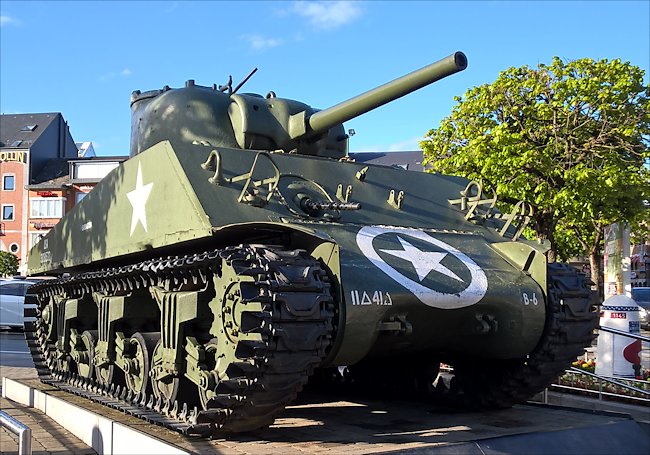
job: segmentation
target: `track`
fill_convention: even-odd
[[[252,430],[269,425],[301,389],[314,369],[322,361],[331,342],[334,305],[326,273],[315,260],[299,250],[292,251],[261,246],[246,245],[179,257],[161,258],[127,266],[79,274],[60,279],[43,281],[29,290],[38,296],[37,322],[26,326],[25,333],[40,379],[61,389],[186,434],[202,436]],[[85,377],[65,366],[75,363],[59,349],[48,323],[47,309],[51,302],[82,298],[94,292],[117,296],[152,288],[191,292],[196,289],[207,289],[215,295],[209,305],[214,327],[222,327],[227,312],[230,318],[224,325],[239,324],[227,336],[217,333],[219,340],[211,345],[215,357],[222,350],[229,350],[228,366],[213,365],[205,373],[215,379],[214,387],[210,387],[201,401],[185,392],[172,402],[149,392],[137,393],[122,385],[103,384],[94,377]],[[234,297],[225,295],[217,287],[227,276],[239,286],[232,292]],[[222,310],[234,299],[238,303],[235,320],[232,311]]]
[[[405,399],[426,400],[451,408],[482,409],[506,408],[526,401],[544,389],[563,373],[594,339],[593,332],[598,322],[599,313],[595,312],[588,280],[573,268],[565,264],[551,263],[548,267],[548,295],[546,320],[543,335],[535,349],[524,359],[503,360],[474,358],[468,355],[441,359],[453,367],[452,375],[439,375],[439,360],[434,357],[394,359],[365,362],[349,367],[342,378],[334,372],[324,379],[322,375],[315,380],[328,382],[344,389],[350,389],[354,393],[366,393],[398,396]]]

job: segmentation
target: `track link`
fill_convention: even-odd
[[[325,356],[331,342],[334,307],[327,275],[318,262],[300,250],[287,250],[256,245],[243,245],[183,256],[161,258],[121,267],[77,274],[55,280],[46,280],[32,287],[29,292],[38,295],[39,304],[36,323],[26,323],[25,334],[40,380],[61,389],[185,434],[203,436],[248,431],[269,425],[302,388],[309,376]],[[134,394],[125,387],[112,385],[105,386],[94,380],[60,369],[55,359],[56,347],[46,337],[42,312],[47,301],[54,296],[73,298],[97,291],[113,294],[154,286],[175,290],[209,284],[214,276],[218,276],[226,265],[250,282],[249,294],[243,298],[243,305],[253,302],[261,310],[246,312],[246,331],[260,333],[259,341],[242,340],[236,347],[238,360],[229,365],[227,377],[216,385],[214,398],[207,403],[207,409],[199,409],[178,401],[172,402],[146,394]]]

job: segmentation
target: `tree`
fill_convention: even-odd
[[[18,272],[19,261],[17,257],[13,254],[9,252],[4,251],[0,251],[0,276],[7,276],[14,275]]]
[[[632,221],[645,217],[638,215],[646,209],[642,201],[650,199],[650,169],[644,165],[650,158],[648,148],[650,137],[650,88],[643,83],[644,71],[628,62],[584,59],[566,63],[555,56],[550,65],[541,64],[536,68],[527,67],[511,68],[501,73],[495,82],[470,89],[463,97],[456,97],[457,104],[437,129],[430,130],[421,145],[430,170],[465,176],[473,179],[482,178],[493,185],[500,198],[508,202],[523,200],[530,202],[535,210],[532,227],[538,238],[550,241],[549,260],[554,261],[558,255],[564,259],[579,252],[589,256],[593,280],[598,284],[604,226],[616,221]]]

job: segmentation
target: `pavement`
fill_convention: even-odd
[[[401,413],[386,414],[388,421],[384,423],[374,419],[370,424],[369,418],[381,418],[386,411],[354,403],[330,403],[325,401],[291,406],[272,427],[255,436],[230,440],[197,440],[154,426],[146,433],[153,434],[192,453],[249,454],[260,455],[270,453],[295,454],[314,453],[363,453],[426,449],[431,441],[443,442],[452,439],[462,432],[456,430],[464,428],[462,417],[451,415],[433,416],[427,408],[420,409],[414,404],[402,407]],[[0,399],[0,408],[31,428],[33,454],[92,454],[96,452],[56,422],[38,410],[4,399]],[[630,414],[650,437],[650,407],[602,401],[565,394],[551,392],[548,396],[550,404],[569,406]],[[502,430],[506,434],[514,429],[520,421],[530,420],[543,413],[532,408],[516,407],[506,414],[487,415],[479,418],[485,420],[476,422],[474,430],[482,428],[486,431]],[[0,376],[15,379],[37,379],[34,368],[0,366]],[[2,428],[0,434],[0,450],[2,454],[17,453],[18,447],[16,436]],[[125,424],[145,427],[150,425],[116,411],[96,405],[101,413],[110,418],[112,413]],[[408,424],[399,423],[428,418],[437,418],[426,426],[410,428]],[[544,424],[551,429],[557,430],[567,423],[550,421]],[[373,426],[369,432],[360,422]],[[327,432],[336,432],[335,438]],[[129,423],[128,418],[133,419],[136,423]],[[569,419],[577,418],[573,414]],[[590,418],[586,413],[584,419]]]
[[[96,454],[96,452],[63,427],[39,410],[2,398],[0,389],[0,409],[30,428],[32,432],[32,455],[81,455]],[[0,366],[0,377],[7,377],[13,379],[37,379],[36,370],[30,367],[10,367]],[[18,436],[1,426],[0,431],[0,453],[5,454],[18,453]]]

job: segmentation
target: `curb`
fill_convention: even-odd
[[[157,453],[185,455],[190,453],[174,445],[108,418],[82,408],[39,390],[3,376],[2,381],[2,397],[38,409],[57,422],[98,453],[107,455],[128,454],[136,455]]]

